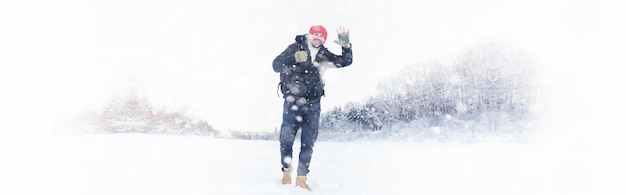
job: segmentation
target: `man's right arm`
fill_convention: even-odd
[[[286,66],[287,67],[296,64],[295,58],[294,55],[297,50],[297,43],[292,43],[294,44],[289,45],[282,53],[277,56],[276,57],[273,62],[273,70],[276,72],[282,72]]]

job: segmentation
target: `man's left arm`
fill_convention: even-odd
[[[342,47],[342,55],[335,55],[331,53],[330,60],[335,66],[339,68],[346,67],[352,64],[353,60],[352,49],[351,47],[348,48]]]
[[[346,67],[352,64],[353,57],[352,54],[352,44],[350,43],[349,34],[349,30],[343,27],[340,27],[337,31],[338,36],[338,40],[333,41],[342,47],[342,54],[341,56],[337,56],[333,54],[333,58],[331,61],[339,68]]]

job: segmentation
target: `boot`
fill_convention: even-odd
[[[289,169],[285,171],[283,168],[283,172],[282,183],[283,185],[290,184],[291,184],[292,180],[291,175],[291,170],[292,170],[290,167]]]
[[[303,188],[309,191],[311,191],[311,189],[307,184],[306,182],[307,178],[306,176],[297,176],[296,181],[296,186]]]

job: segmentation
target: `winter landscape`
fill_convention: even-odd
[[[4,120],[0,125],[0,194],[390,194],[626,194],[626,157],[622,118],[625,107],[620,67],[626,63],[622,56],[626,48],[626,4],[619,1],[458,1],[298,1],[276,0],[266,2],[247,0],[225,2],[197,1],[89,1],[68,0],[57,2],[0,2],[0,65],[0,86],[5,94],[0,101]],[[277,133],[281,120],[282,99],[277,96],[278,75],[270,69],[271,61],[299,34],[305,33],[312,24],[324,24],[329,30],[329,40],[325,45],[333,52],[340,52],[340,47],[331,42],[337,35],[333,29],[344,26],[350,29],[354,50],[354,65],[343,69],[330,70],[325,74],[326,95],[323,99],[319,139],[315,146],[308,181],[312,192],[280,183],[280,157]],[[294,155],[300,150],[296,141]]]

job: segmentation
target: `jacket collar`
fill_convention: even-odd
[[[308,34],[300,34],[302,35],[297,35],[295,38],[297,44],[298,42],[300,50],[308,50],[308,44],[309,44],[307,39],[308,35],[307,37]],[[326,49],[323,43],[319,48],[320,51],[325,51]]]

